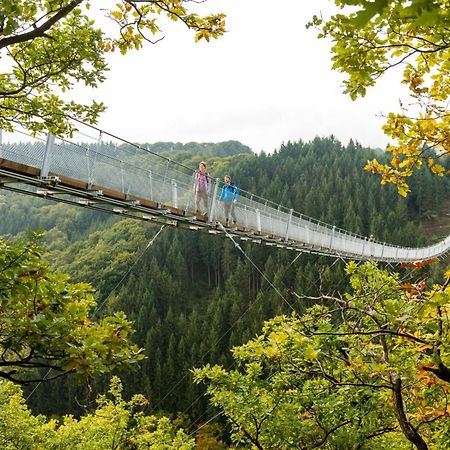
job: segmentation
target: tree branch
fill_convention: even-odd
[[[45,36],[45,34],[53,25],[66,16],[74,9],[85,0],[74,0],[67,5],[63,7],[54,15],[41,25],[26,33],[15,35],[13,35],[0,39],[0,49],[16,44],[25,42],[36,38]]]
[[[430,372],[432,373],[440,379],[448,383],[450,383],[450,369],[441,362],[440,362],[437,367],[438,368],[428,367],[424,366],[422,370]]]
[[[365,331],[360,331],[338,332],[319,332],[309,331],[313,335],[339,336],[364,335],[391,335],[400,337],[404,337],[423,344],[427,344],[432,345],[427,341],[417,337],[408,333],[399,332],[390,330],[378,329],[379,330]]]
[[[32,379],[28,380],[29,379],[25,380],[11,376],[16,374],[18,372],[8,372],[10,373],[2,372],[0,370],[0,378],[3,378],[12,382],[16,384],[23,385],[34,383],[39,383],[44,382],[51,381],[66,375],[72,372],[74,372],[74,370],[70,370],[72,371],[64,371],[55,375],[51,377],[45,378],[46,377]]]
[[[393,384],[393,391],[394,411],[398,421],[403,433],[408,440],[416,446],[418,450],[428,450],[428,446],[416,429],[412,426],[407,417],[404,408],[403,400],[402,395],[402,383],[400,377],[395,373],[391,373],[391,380]]]
[[[256,447],[260,450],[264,450],[264,448],[250,433],[235,420],[230,416],[228,416],[232,423],[233,422],[237,428],[241,430],[244,434],[250,441]]]
[[[330,435],[340,428],[352,422],[348,420],[344,422],[340,424],[339,424],[327,431],[325,430],[319,422],[318,423],[320,427],[325,433],[325,435],[323,439],[312,447],[313,448],[318,448],[324,445]]]

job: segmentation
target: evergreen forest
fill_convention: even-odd
[[[48,382],[23,385],[23,395],[32,414],[57,419],[67,414],[79,419],[97,408],[96,399],[110,389],[118,399],[141,395],[149,400],[142,408],[146,414],[168,417],[194,439],[196,448],[319,448],[320,441],[315,441],[313,429],[298,430],[294,443],[270,441],[269,435],[279,433],[272,421],[266,438],[250,427],[238,426],[240,419],[223,398],[230,398],[243,412],[250,402],[233,397],[244,384],[235,387],[230,380],[225,394],[207,387],[209,380],[223,387],[225,375],[241,367],[253,381],[277,370],[267,363],[251,370],[255,355],[265,355],[268,350],[257,337],[263,333],[268,342],[280,335],[282,325],[300,328],[299,317],[314,316],[317,324],[336,326],[344,319],[333,311],[325,322],[318,296],[337,297],[357,285],[356,279],[368,279],[379,270],[385,286],[393,282],[388,273],[398,272],[401,280],[428,279],[427,286],[441,282],[446,261],[426,266],[419,275],[404,267],[365,266],[364,273],[344,260],[241,242],[242,252],[227,238],[170,227],[164,228],[152,244],[147,246],[160,229],[158,225],[115,216],[0,190],[0,235],[5,242],[25,239],[30,230],[43,230],[41,244],[52,267],[69,275],[71,283],[91,283],[97,307],[93,311],[95,320],[122,310],[136,331],[129,335],[132,343],[143,349],[143,357],[134,368],[120,367],[113,372],[81,380],[71,375]],[[146,147],[194,169],[201,160],[208,160],[208,171],[217,178],[230,173],[239,188],[340,228],[397,245],[413,247],[433,243],[449,234],[446,227],[433,234],[426,231],[426,223],[442,216],[450,194],[449,180],[435,177],[427,167],[411,176],[411,194],[406,198],[399,196],[394,185],[381,185],[378,178],[362,171],[368,160],[386,158],[381,150],[367,149],[352,141],[345,146],[332,136],[305,142],[288,142],[270,154],[254,154],[245,146],[236,141],[214,144],[191,144],[160,143]],[[343,433],[320,448],[408,448],[392,418],[386,416],[384,425],[376,424],[377,432],[385,427],[393,447],[376,436],[373,447],[357,446],[365,436],[350,438]],[[312,346],[302,350],[311,364],[316,360]],[[310,417],[305,405],[298,421],[306,424]],[[364,392],[353,402],[368,403],[369,394]],[[318,380],[312,375],[301,380],[302,386]],[[251,398],[264,398],[262,384]],[[293,402],[283,406],[287,418]],[[206,366],[218,372],[200,372]],[[300,388],[292,382],[288,390]],[[450,170],[450,161],[446,158],[446,170]],[[108,408],[105,398],[99,406]],[[294,373],[287,371],[284,375],[288,379]],[[299,361],[298,371],[306,370]],[[327,401],[334,398],[330,390]]]

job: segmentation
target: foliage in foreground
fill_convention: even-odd
[[[410,449],[412,443],[417,449],[450,448],[449,394],[450,390],[450,345],[449,324],[450,303],[449,270],[446,284],[426,288],[426,282],[415,284],[400,281],[398,274],[391,274],[372,263],[360,265],[351,262],[347,267],[353,292],[340,297],[323,297],[308,300],[316,302],[304,315],[280,316],[266,322],[260,336],[233,350],[237,368],[228,372],[220,366],[208,366],[195,370],[195,380],[207,382],[212,404],[221,408],[231,427],[233,440],[243,447],[263,449],[317,448],[336,449]]]
[[[133,331],[131,323],[121,311],[95,322],[89,316],[96,304],[91,286],[84,283],[70,284],[67,275],[55,271],[43,257],[38,242],[39,235],[33,233],[27,241],[5,241],[0,239],[0,350],[2,356],[0,362],[0,377],[18,383],[53,379],[74,371],[80,376],[89,377],[107,372],[117,367],[131,365],[142,359],[141,349],[127,340]],[[35,369],[48,369],[46,377]]]
[[[20,387],[8,381],[0,381],[0,447],[5,450],[22,448],[33,449],[62,450],[66,449],[83,450],[125,449],[143,449],[154,448],[160,450],[168,450],[172,449],[189,450],[194,447],[194,440],[188,437],[181,429],[177,430],[167,417],[145,416],[141,410],[148,403],[143,396],[135,395],[129,402],[122,398],[122,386],[118,378],[113,377],[110,384],[109,395],[101,395],[97,401],[97,409],[78,420],[71,416],[66,416],[60,421],[48,420],[43,416],[33,416],[24,401]]]
[[[383,130],[395,143],[386,148],[393,156],[389,165],[373,160],[368,163],[366,169],[381,174],[382,181],[396,184],[401,195],[406,195],[411,190],[406,180],[414,170],[426,163],[438,177],[449,173],[442,160],[450,154],[450,117],[448,113],[448,103],[450,95],[450,68],[448,63],[450,50],[450,4],[448,0],[372,0],[334,0],[341,10],[327,21],[315,16],[311,23],[320,29],[320,38],[331,38],[333,42],[332,54],[333,69],[346,74],[345,91],[353,100],[365,94],[367,89],[373,86],[379,78],[399,66],[403,68],[402,82],[409,90],[409,98],[400,102],[401,111],[389,113]]]
[[[14,123],[19,123],[31,131],[49,131],[55,134],[66,134],[72,130],[74,124],[69,122],[69,117],[73,116],[90,123],[95,123],[99,115],[105,108],[103,104],[94,101],[89,106],[69,98],[64,94],[80,82],[93,89],[104,81],[108,67],[104,54],[117,49],[123,54],[132,49],[140,49],[146,41],[154,43],[164,37],[160,25],[161,15],[182,23],[195,32],[195,40],[217,38],[224,33],[224,14],[211,14],[201,17],[192,10],[190,3],[183,0],[133,2],[128,0],[98,6],[98,2],[86,0],[52,0],[43,2],[24,0],[3,0],[0,9],[0,56],[7,69],[0,77],[0,104],[2,112],[0,119],[0,129],[11,130]],[[113,24],[110,30],[101,21],[104,14]]]

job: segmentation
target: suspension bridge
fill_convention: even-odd
[[[70,140],[58,138],[51,134],[39,137],[32,136],[21,130],[0,134],[0,188],[7,190],[146,221],[151,221],[177,227],[185,227],[193,231],[204,231],[211,234],[226,234],[243,241],[310,253],[357,260],[370,260],[395,263],[408,263],[444,258],[450,250],[450,236],[439,242],[422,248],[403,247],[371,239],[322,222],[242,190],[235,208],[237,219],[236,223],[225,228],[226,218],[220,201],[221,181],[217,179],[213,180],[208,202],[209,210],[206,216],[196,213],[193,187],[195,171],[166,157],[94,127],[85,126],[87,131],[80,131]]]

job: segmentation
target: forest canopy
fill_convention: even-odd
[[[87,447],[103,440],[102,430],[117,429],[117,440],[136,437],[137,412],[143,412],[150,417],[160,413],[183,414],[191,437],[196,434],[198,446],[216,440],[216,448],[223,450],[229,444],[226,429],[215,423],[219,430],[214,436],[204,436],[203,425],[218,413],[202,394],[205,385],[192,383],[192,368],[217,364],[228,371],[234,366],[242,368],[231,356],[230,348],[242,345],[260,333],[263,322],[280,315],[279,324],[291,313],[290,304],[297,310],[297,317],[304,317],[307,307],[317,300],[299,300],[294,293],[317,298],[321,292],[352,292],[343,274],[344,265],[341,260],[302,254],[297,258],[288,251],[241,242],[242,247],[266,278],[227,240],[221,237],[179,229],[166,228],[146,252],[146,247],[157,231],[156,225],[110,215],[1,190],[0,195],[0,233],[10,235],[12,241],[23,235],[23,223],[48,230],[46,239],[52,266],[71,276],[70,285],[88,282],[95,287],[96,300],[102,308],[98,315],[113,316],[115,311],[124,311],[136,331],[131,337],[144,356],[137,370],[120,370],[126,396],[113,402],[106,402],[95,412],[91,401],[84,400],[109,390],[106,375],[90,380],[89,390],[68,377],[24,389],[24,396],[12,384],[1,384],[0,394],[8,406],[4,424],[14,423],[10,412],[15,408],[20,412],[23,440],[33,436],[38,443],[42,432],[49,433],[55,441],[70,442],[78,436]],[[393,186],[381,187],[376,178],[359,170],[363,162],[378,153],[350,142],[346,147],[332,137],[308,142],[287,143],[272,155],[244,153],[236,154],[226,147],[203,145],[183,146],[170,154],[182,163],[198,161],[202,151],[208,151],[211,175],[231,171],[241,187],[322,220],[365,235],[374,234],[377,239],[408,246],[421,246],[427,242],[419,219],[435,216],[448,195],[448,182],[431,176],[428,167],[412,176],[413,194],[406,199],[400,197]],[[122,399],[132,398],[135,393],[151,400],[148,405]],[[341,437],[358,426],[353,422],[335,432]],[[361,432],[348,437],[351,442],[362,438],[369,428],[365,426]],[[288,302],[284,302],[266,282],[271,280]],[[277,411],[280,424],[295,425]],[[22,408],[25,396],[33,413]],[[173,439],[173,424],[168,423],[169,439]],[[170,151],[173,145],[160,145],[160,151]],[[406,442],[397,429],[395,441]],[[61,419],[48,421],[37,413]],[[304,363],[313,365],[312,374],[317,368],[315,360]],[[80,419],[64,419],[69,412]],[[376,422],[382,424],[380,416],[370,415]],[[314,357],[314,347],[305,353]],[[331,398],[327,404],[323,394],[324,405],[331,408]],[[420,307],[414,299],[409,307]],[[91,407],[88,412],[82,407],[85,403]],[[246,148],[232,145],[238,152]],[[31,278],[27,286],[31,291],[33,286]],[[385,417],[393,417],[391,409]],[[186,445],[194,445],[189,437]],[[371,442],[383,441],[381,436]]]

